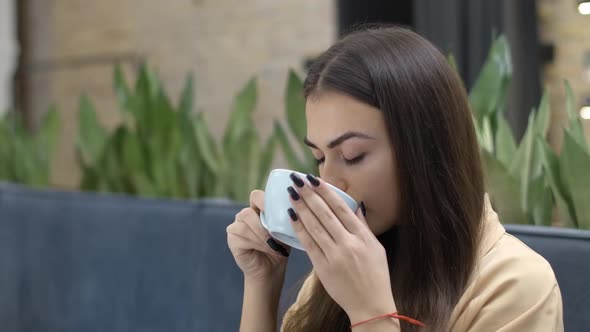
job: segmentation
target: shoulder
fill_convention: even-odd
[[[551,266],[547,260],[512,235],[505,233],[488,253],[478,262],[477,271],[482,286],[493,286],[508,285],[510,290],[516,291],[521,295],[526,296],[523,300],[536,297],[541,289],[550,289],[558,284]]]
[[[476,267],[472,281],[457,305],[454,314],[456,326],[462,326],[467,328],[458,328],[457,331],[470,329],[476,326],[494,326],[496,330],[515,331],[519,329],[530,330],[535,330],[536,324],[544,324],[547,331],[562,331],[562,309],[561,296],[555,275],[549,263],[541,256],[512,235],[504,233],[488,253],[481,258]],[[548,326],[555,326],[555,329],[547,329]]]

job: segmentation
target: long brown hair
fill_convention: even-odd
[[[395,156],[400,195],[400,224],[378,237],[387,252],[393,292],[398,311],[427,323],[429,331],[445,331],[454,307],[465,290],[476,262],[477,248],[484,208],[484,183],[479,151],[465,88],[460,78],[439,50],[426,40],[408,29],[397,27],[369,27],[353,33],[340,40],[313,62],[304,85],[306,99],[328,91],[346,94],[382,111]],[[346,314],[330,297],[316,277],[311,294],[285,322],[285,332],[318,331],[350,331],[350,322]],[[418,331],[417,327],[401,322],[403,331]]]

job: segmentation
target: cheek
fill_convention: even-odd
[[[368,175],[364,185],[366,191],[363,196],[369,212],[367,221],[374,234],[378,235],[390,229],[393,225],[397,223],[399,207],[399,198],[398,183],[395,174],[393,159],[385,153],[383,158],[368,165],[367,172]]]

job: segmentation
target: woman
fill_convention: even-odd
[[[304,85],[306,101],[307,142],[319,164],[320,179],[310,175],[306,182],[294,175],[289,193],[295,209],[288,211],[293,226],[313,265],[313,270],[303,285],[296,302],[284,316],[283,331],[452,331],[563,331],[561,295],[551,267],[543,258],[504,231],[485,194],[481,162],[467,97],[461,80],[442,54],[427,41],[411,31],[400,28],[371,28],[349,35],[332,46],[313,63]],[[245,277],[245,288],[241,331],[274,331],[277,321],[277,307],[284,278],[289,249],[273,240],[260,224],[259,213],[263,208],[263,191],[254,191],[251,196],[251,206],[241,211],[228,229],[228,244]],[[353,212],[325,186],[324,181],[334,184],[362,203],[359,211]]]

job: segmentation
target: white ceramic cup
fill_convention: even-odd
[[[266,184],[264,198],[264,210],[260,216],[263,227],[269,232],[272,237],[292,247],[300,250],[304,250],[298,239],[291,225],[291,220],[287,212],[288,209],[293,207],[291,203],[287,189],[290,186],[296,187],[290,177],[290,173],[296,173],[308,186],[310,182],[306,179],[306,175],[302,173],[285,169],[275,169],[271,171]],[[357,210],[358,206],[357,202],[351,197],[343,191],[333,185],[328,184],[346,203],[353,211]]]

